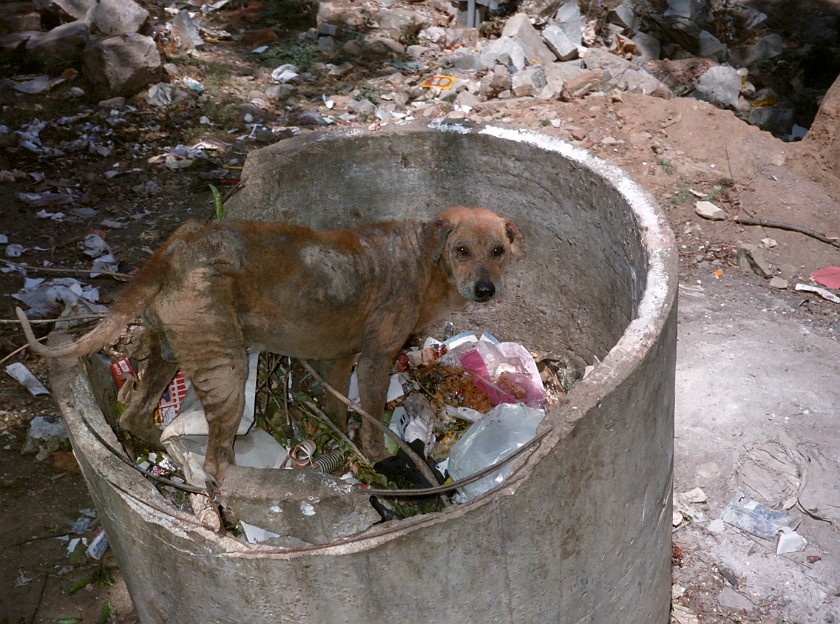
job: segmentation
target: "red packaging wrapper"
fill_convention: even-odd
[[[128,358],[122,358],[110,364],[111,371],[116,381],[118,388],[122,388],[127,378],[131,378],[136,379],[137,376]]]
[[[179,369],[168,386],[161,397],[158,408],[155,410],[154,421],[157,426],[164,427],[171,423],[179,413],[182,402],[189,387],[189,383],[184,376],[181,370]]]

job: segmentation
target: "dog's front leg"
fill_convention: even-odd
[[[380,353],[372,354],[363,353],[359,359],[356,369],[358,380],[361,406],[372,416],[382,421],[386,401],[389,373],[394,354],[384,354]],[[369,458],[375,461],[382,459],[388,455],[384,445],[384,434],[374,425],[366,420],[362,424],[362,444]]]
[[[346,396],[348,392],[350,377],[355,360],[355,356],[339,360],[324,360],[312,363],[323,379],[336,390]],[[347,405],[341,400],[326,390],[324,401],[324,411],[342,431],[347,432]]]

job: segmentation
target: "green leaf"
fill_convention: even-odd
[[[105,600],[100,614],[95,624],[107,624],[111,616],[110,604],[108,600]]]
[[[213,202],[214,206],[215,216],[217,223],[221,223],[223,215],[223,206],[221,194],[219,190],[212,184],[208,184],[209,187],[213,195]]]
[[[68,594],[72,595],[74,593],[88,585],[94,582],[95,578],[93,576],[78,580],[71,584],[68,589]]]

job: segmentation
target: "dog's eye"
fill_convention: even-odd
[[[456,248],[456,252],[460,258],[467,258],[471,256],[471,253],[468,247],[464,245],[461,245]]]
[[[491,252],[494,257],[498,257],[502,256],[505,252],[505,248],[503,246],[499,245],[499,246],[494,247]]]

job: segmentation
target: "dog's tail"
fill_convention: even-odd
[[[109,344],[113,343],[127,324],[138,316],[142,311],[161,290],[163,279],[169,268],[169,263],[166,257],[158,251],[146,264],[120,296],[109,314],[97,327],[74,342],[57,347],[51,347],[41,344],[35,336],[28,319],[23,311],[17,306],[16,314],[22,326],[27,340],[33,352],[46,358],[78,358],[97,351]]]

